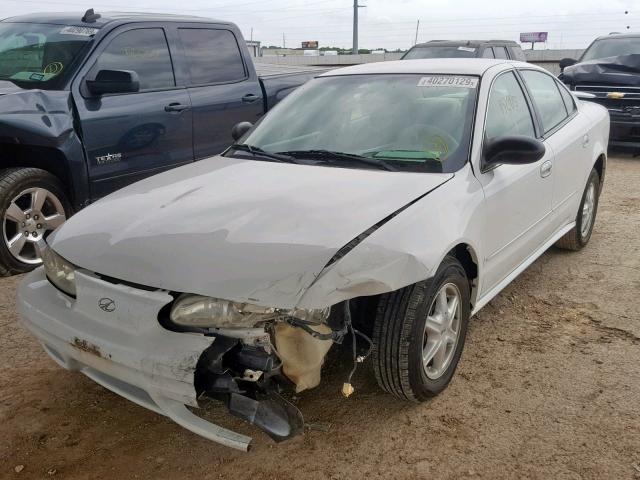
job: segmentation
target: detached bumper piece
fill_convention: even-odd
[[[260,428],[274,440],[280,442],[302,433],[304,428],[304,420],[302,414],[295,406],[279,395],[279,386],[276,380],[281,377],[281,369],[277,357],[264,348],[244,344],[238,339],[218,335],[212,345],[203,353],[198,362],[195,374],[195,386],[199,396],[222,401],[227,407],[230,413]]]

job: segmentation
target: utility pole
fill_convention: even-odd
[[[366,7],[358,4],[358,0],[354,0],[353,7],[354,11],[353,16],[353,45],[352,52],[355,56],[359,53],[358,42],[358,9]]]
[[[250,40],[253,41],[253,27],[251,27],[251,33]]]
[[[285,35],[283,32],[283,49],[286,48],[286,44]]]
[[[418,18],[417,23],[416,32],[414,44],[415,46],[418,42],[418,37],[420,21]]]

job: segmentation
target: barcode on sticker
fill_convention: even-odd
[[[422,77],[418,83],[418,87],[451,87],[472,88],[476,88],[478,83],[478,77],[470,76],[440,75],[436,75],[432,76],[428,76]]]
[[[68,26],[61,29],[59,33],[65,35],[73,35],[89,37],[95,35],[99,30],[95,28],[84,27],[74,26]]]

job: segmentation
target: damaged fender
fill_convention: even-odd
[[[481,187],[473,175],[471,167],[468,163],[455,177],[427,195],[424,200],[416,202],[369,236],[333,265],[326,268],[305,292],[298,306],[302,308],[322,308],[352,298],[387,293],[432,277],[446,254],[459,244],[467,245],[473,258],[477,259],[481,247],[469,239],[482,237],[481,228],[486,219],[482,206],[484,195]],[[471,185],[473,190],[461,198],[455,198],[451,192],[461,191],[462,185]],[[475,292],[479,285],[473,285]]]
[[[51,148],[60,151],[68,163],[65,167],[72,183],[74,208],[78,209],[84,207],[89,199],[88,180],[83,146],[74,128],[74,108],[70,91],[57,91],[27,90],[13,86],[6,94],[2,95],[5,90],[1,84],[0,92],[0,143],[19,146]]]

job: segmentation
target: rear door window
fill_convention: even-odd
[[[240,81],[246,78],[246,71],[240,50],[234,34],[230,30],[218,29],[188,28],[179,28],[179,35],[184,48],[187,61],[191,85],[203,85],[219,83],[228,83]]]
[[[495,58],[502,59],[507,59],[509,58],[508,53],[506,48],[502,46],[495,46],[493,47],[495,55]]]
[[[485,133],[486,138],[490,140],[497,137],[513,135],[524,135],[535,139],[535,130],[531,112],[522,89],[513,72],[507,72],[498,77],[494,82],[490,94],[486,118]]]
[[[534,103],[540,115],[544,132],[548,132],[564,121],[568,114],[562,97],[554,78],[542,72],[531,70],[522,70],[521,74],[527,87],[531,94]]]
[[[556,80],[556,83],[565,104],[565,106],[569,115],[572,115],[577,109],[575,102],[571,94],[566,87]]]
[[[105,70],[128,70],[136,72],[139,78],[140,91],[170,88],[175,86],[175,79],[170,55],[164,31],[160,28],[147,28],[126,31],[116,36],[98,58],[94,71]]]
[[[493,51],[491,47],[486,47],[488,48],[485,48],[482,54],[482,58],[488,58],[492,59],[495,58]]]

